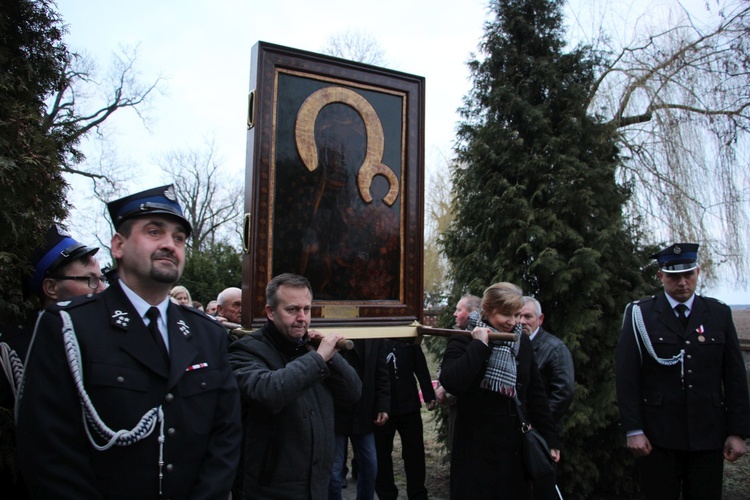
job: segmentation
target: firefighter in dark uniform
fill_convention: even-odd
[[[730,308],[720,301],[694,294],[700,269],[697,263],[698,244],[677,243],[652,256],[659,262],[658,276],[665,290],[652,297],[633,302],[627,306],[616,354],[616,388],[622,427],[627,437],[627,446],[637,458],[641,488],[646,498],[664,500],[675,499],[720,499],[722,493],[723,459],[733,462],[746,453],[745,439],[750,435],[750,406],[746,373]]]
[[[102,277],[100,267],[94,256],[99,249],[79,242],[58,225],[54,224],[46,232],[42,244],[33,250],[29,258],[34,273],[23,283],[23,297],[37,295],[42,306],[75,296],[103,291],[105,282]],[[15,401],[23,371],[23,364],[36,322],[42,310],[38,310],[17,321],[0,325],[0,365],[3,373],[0,377],[0,436],[4,437],[0,443],[0,491],[5,498],[22,499],[30,497],[17,466],[14,414]]]
[[[21,469],[34,498],[101,498],[124,499],[191,498],[227,498],[237,469],[241,436],[240,403],[236,381],[228,364],[226,338],[222,327],[199,311],[170,302],[168,291],[181,275],[184,265],[186,240],[192,230],[178,203],[172,186],[163,186],[110,202],[108,207],[116,230],[110,248],[118,264],[118,278],[101,294],[57,302],[44,313],[31,344],[17,406],[18,446]]]

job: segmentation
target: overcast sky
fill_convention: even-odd
[[[118,111],[107,123],[107,131],[117,152],[118,162],[128,165],[134,176],[127,189],[132,192],[168,182],[156,166],[157,158],[167,152],[201,145],[205,137],[213,137],[225,168],[239,176],[245,169],[246,115],[251,49],[259,40],[319,53],[330,36],[348,30],[360,31],[375,38],[385,54],[386,67],[426,78],[426,112],[425,135],[427,171],[441,168],[450,157],[458,118],[456,111],[470,86],[466,62],[478,46],[487,14],[486,0],[384,0],[377,2],[359,2],[351,0],[278,0],[271,2],[232,0],[138,0],[122,1],[58,0],[58,9],[69,29],[66,40],[71,51],[87,53],[104,68],[121,45],[140,46],[137,67],[141,78],[147,82],[162,76],[164,93],[156,96],[147,112],[148,130],[133,111]],[[587,18],[597,17],[603,8],[617,21],[621,36],[627,36],[625,19],[634,22],[643,15],[630,3],[598,1],[595,8],[587,1],[579,2],[583,7],[569,8],[567,22],[577,32],[589,28]],[[729,303],[750,303],[750,293],[737,294],[724,290],[712,294]],[[86,210],[87,184],[76,182],[72,198],[79,209]],[[86,143],[83,149],[91,159],[97,154]],[[73,216],[73,232],[80,231]]]

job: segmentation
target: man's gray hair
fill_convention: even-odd
[[[241,289],[240,289],[236,287],[229,287],[219,293],[216,300],[223,308],[226,307],[225,301],[227,300],[228,295],[232,292],[239,292],[241,295]]]
[[[475,295],[470,294],[466,294],[461,297],[460,301],[465,301],[467,308],[471,311],[476,311],[480,309],[481,305],[481,298]]]
[[[540,317],[542,314],[542,310],[541,305],[538,300],[530,296],[524,296],[523,299],[523,304],[525,305],[529,303],[533,304],[534,311],[537,317]]]

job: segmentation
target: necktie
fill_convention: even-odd
[[[150,320],[148,328],[152,336],[159,347],[164,358],[168,363],[169,359],[169,356],[164,339],[158,327],[158,320],[160,316],[160,312],[157,308],[152,306],[146,313],[146,317]]]
[[[685,313],[688,309],[685,304],[678,304],[675,308],[678,314],[678,318],[683,328],[683,329],[687,329],[688,318]]]

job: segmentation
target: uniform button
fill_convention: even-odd
[[[659,340],[662,341],[663,341],[663,337],[660,337]]]
[[[205,388],[207,384],[205,383],[207,382],[201,382],[200,385],[201,388]]]
[[[118,376],[116,379],[117,383],[121,384],[124,383],[125,380],[123,376]]]
[[[167,393],[165,396],[165,401],[168,403],[172,402],[174,399],[174,395],[171,393]]]
[[[693,387],[693,385],[691,384],[687,387],[690,389],[694,388]]]
[[[688,339],[685,343],[686,345],[690,345],[690,341]]]
[[[688,371],[689,374],[692,374],[693,372],[690,368]]]
[[[165,468],[166,472],[168,473],[172,473],[174,469],[174,466],[171,464],[167,464]]]
[[[688,355],[687,358],[690,359],[693,357],[690,355]]]
[[[172,437],[174,437],[176,434],[177,433],[175,429],[173,428],[169,428],[167,431],[167,436]]]

